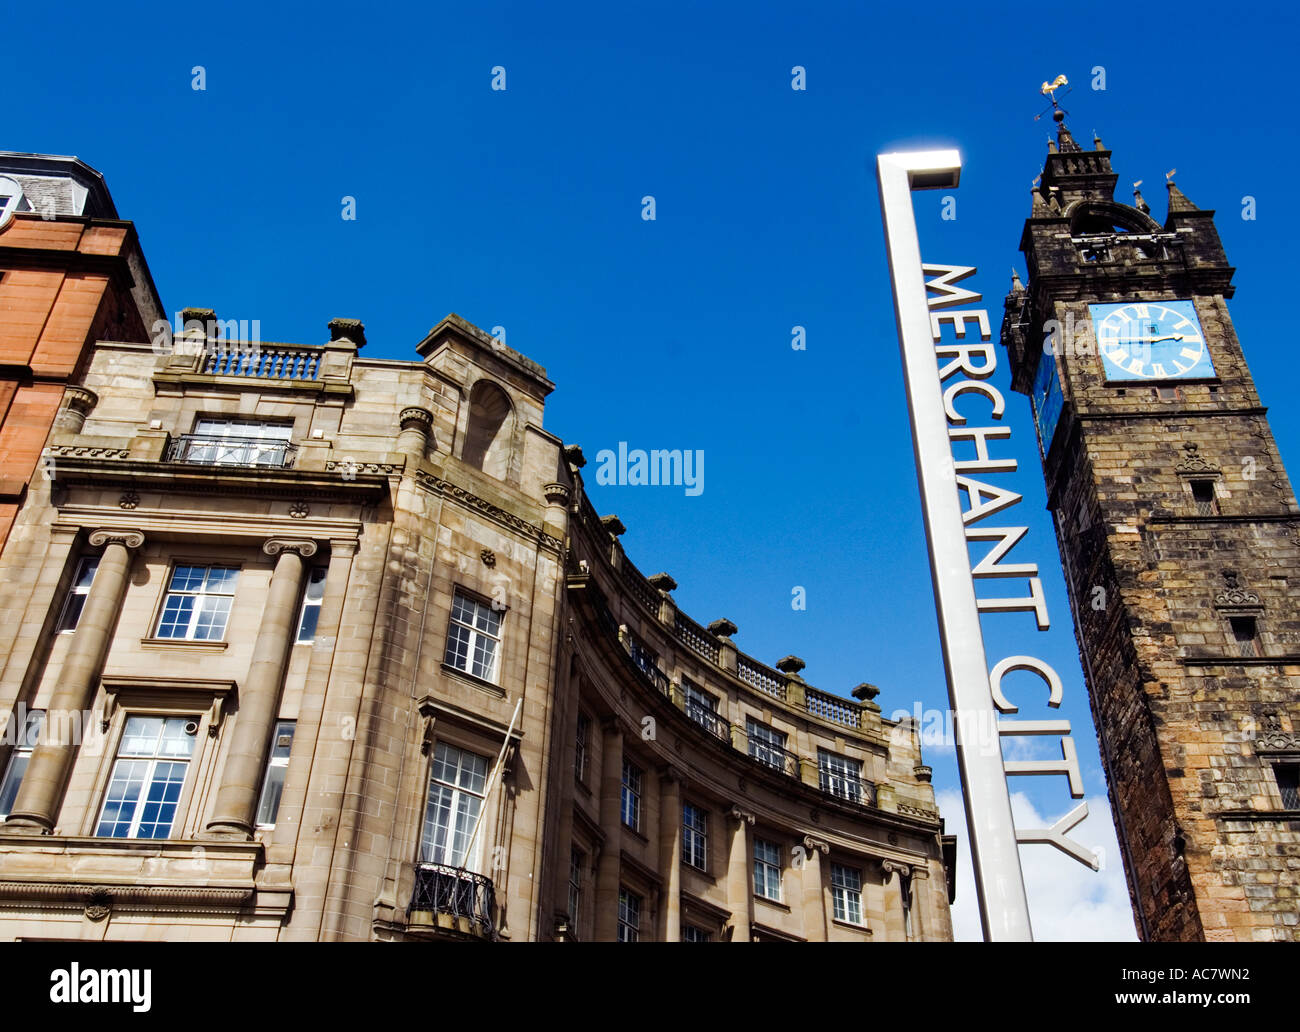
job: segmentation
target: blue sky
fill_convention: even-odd
[[[1095,128],[1113,152],[1123,200],[1136,179],[1161,220],[1167,170],[1196,204],[1213,209],[1240,287],[1231,309],[1285,459],[1296,459],[1300,407],[1288,394],[1287,302],[1276,290],[1292,216],[1287,190],[1298,152],[1288,101],[1294,15],[1257,6],[1225,23],[1221,5],[989,6],[911,11],[865,4],[438,4],[394,12],[336,4],[119,7],[76,3],[24,10],[20,45],[7,47],[0,88],[8,100],[0,148],[78,155],[104,173],[122,216],[135,221],[165,306],[212,306],[221,318],[259,320],[265,340],[319,343],[336,315],[365,321],[371,357],[409,358],[424,333],[450,310],[483,327],[505,326],[509,345],[543,364],[556,384],[546,426],[593,457],[603,447],[703,449],[706,490],[696,498],[675,487],[593,488],[597,508],[624,518],[628,553],[644,572],[672,572],[679,605],[703,623],[724,615],[739,624],[738,646],[767,662],[795,652],[812,684],[839,693],[866,679],[881,685],[884,711],[947,706],[872,166],[879,150],[956,145],[965,159],[955,221],[939,219],[940,194],[916,195],[925,260],[973,264],[996,326],[1029,201],[1050,126],[1037,85],[1061,72],[1071,78],[1070,125],[1086,147]],[[989,618],[989,660],[1017,651],[1042,655],[1060,671],[1091,798],[1105,794],[1043,490],[1027,399],[1008,393],[1018,487],[1031,533],[1018,549],[1043,567],[1053,631],[1037,635],[1029,615]],[[1057,817],[1071,805],[1058,778],[1017,783],[1036,813]],[[940,791],[958,786],[951,750],[929,750]],[[792,66],[806,68],[807,91],[791,90]],[[806,327],[807,351],[791,350],[793,326]],[[493,66],[506,68],[506,91],[490,90]],[[807,610],[790,608],[793,587],[807,589]],[[656,198],[656,221],[641,219],[643,196]],[[343,197],[356,198],[356,221],[341,219]],[[1255,197],[1257,219],[1241,219],[1243,196]],[[191,89],[193,66],[204,66],[206,90]],[[1105,68],[1105,90],[1090,89],[1096,66]],[[1122,899],[1109,931],[1128,919]]]

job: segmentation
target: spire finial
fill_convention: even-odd
[[[1133,183],[1134,207],[1145,214],[1149,214],[1151,209],[1142,196],[1139,188],[1143,181],[1139,180]]]
[[[1187,198],[1177,186],[1173,178],[1176,168],[1166,174],[1168,197],[1168,209],[1170,213],[1178,212],[1195,211],[1199,210],[1194,203]]]
[[[1067,113],[1059,104],[1056,98],[1056,91],[1068,85],[1068,80],[1065,75],[1059,75],[1050,82],[1043,82],[1040,88],[1040,93],[1049,97],[1051,101],[1053,119],[1057,125],[1057,143],[1060,152],[1078,151],[1081,149],[1074,140],[1064,120]]]

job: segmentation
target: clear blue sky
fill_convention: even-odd
[[[330,317],[362,318],[374,357],[409,358],[424,333],[450,310],[485,328],[504,325],[511,346],[543,364],[556,384],[546,426],[592,456],[607,446],[703,449],[705,493],[650,487],[592,489],[598,509],[623,516],[629,553],[646,574],[665,569],[679,579],[678,604],[703,623],[724,615],[740,624],[737,645],[768,662],[796,652],[811,684],[842,693],[864,679],[880,684],[883,709],[946,706],[873,171],[877,151],[936,143],[960,148],[965,163],[955,222],[939,221],[939,195],[917,196],[925,259],[979,265],[978,285],[997,320],[1049,128],[1038,83],[1065,72],[1072,129],[1087,147],[1095,127],[1113,152],[1123,200],[1135,179],[1162,220],[1166,171],[1199,206],[1213,209],[1240,287],[1232,311],[1285,458],[1300,470],[1300,406],[1288,394],[1290,301],[1277,295],[1295,212],[1289,189],[1298,158],[1290,84],[1295,16],[1255,5],[1227,17],[1217,3],[928,7],[925,14],[866,4],[435,4],[388,12],[375,5],[156,5],[151,9],[76,3],[27,7],[11,26],[0,81],[6,104],[0,148],[78,155],[104,173],[122,216],[135,221],[165,306],[214,307],[222,318],[260,319],[264,340],[321,343]],[[1104,791],[1025,398],[1008,394],[1025,500],[1015,513],[1033,526],[1021,550],[1044,566],[1054,631],[1038,636],[1028,615],[991,618],[989,656],[1035,651],[1060,669],[1091,795]],[[1069,805],[1059,779],[1022,779],[1040,813],[1059,816]],[[933,752],[937,788],[956,786],[951,753]],[[790,349],[793,325],[807,327],[807,352]],[[790,89],[792,66],[807,68],[807,92]],[[1256,197],[1258,220],[1240,219],[1243,195]],[[657,221],[641,220],[642,196],[656,197]],[[793,586],[807,588],[807,611],[790,609]],[[496,65],[507,69],[506,92],[488,88]],[[356,197],[357,221],[340,218],[343,196]],[[1106,90],[1088,88],[1096,65],[1106,68]],[[193,66],[206,68],[206,91],[191,89]]]

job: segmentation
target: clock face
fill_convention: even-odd
[[[1172,380],[1214,377],[1215,373],[1193,302],[1181,299],[1157,302],[1126,302],[1089,305],[1090,313],[1107,381]]]
[[[1039,435],[1040,453],[1045,459],[1050,449],[1063,407],[1063,398],[1057,373],[1055,355],[1046,348],[1040,358],[1031,393],[1031,403]]]

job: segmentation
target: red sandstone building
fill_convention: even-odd
[[[101,174],[76,158],[0,151],[0,548],[4,544],[32,480],[67,385],[75,382],[91,345],[101,339],[147,343],[154,323],[165,316],[132,223],[120,219]]]

